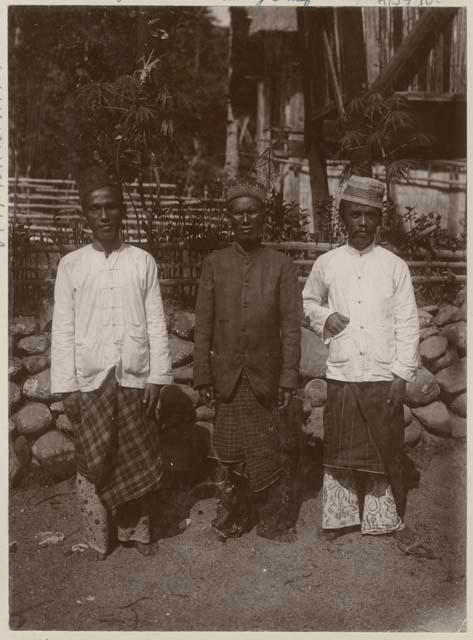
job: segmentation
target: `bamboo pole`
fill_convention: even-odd
[[[343,102],[343,97],[341,92],[333,59],[332,51],[330,45],[326,31],[324,28],[323,33],[323,38],[328,64],[329,70],[329,74],[334,92],[335,96],[335,101],[338,113],[341,119],[344,117],[345,113]]]

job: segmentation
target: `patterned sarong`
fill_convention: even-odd
[[[324,466],[385,474],[389,479],[398,512],[402,516],[405,509],[407,490],[418,486],[419,474],[404,451],[404,423],[402,406],[391,416],[387,401],[390,389],[390,382],[343,382],[328,380],[327,401],[324,414]]]
[[[254,393],[244,370],[229,400],[218,405],[213,436],[213,448],[219,460],[224,464],[244,463],[245,472],[249,479],[252,491],[261,491],[276,481],[282,472],[282,464],[281,445],[276,413],[259,402]]]
[[[81,421],[74,431],[77,468],[79,473],[95,485],[99,497],[110,510],[122,504],[141,497],[159,486],[161,475],[161,466],[157,428],[153,422],[146,419],[142,408],[143,390],[118,386],[113,370],[100,388],[90,392],[81,393]]]
[[[337,529],[356,526],[361,524],[361,533],[367,535],[380,535],[399,530],[403,528],[403,523],[397,511],[391,488],[386,477],[378,474],[363,474],[365,478],[364,497],[360,505],[361,497],[358,492],[356,473],[350,470],[331,469],[325,471],[323,485],[322,516],[322,525],[324,529]],[[363,514],[360,519],[360,509]]]

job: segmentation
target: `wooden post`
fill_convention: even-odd
[[[225,162],[225,171],[228,178],[235,179],[238,177],[239,165],[238,130],[238,121],[234,116],[231,98],[231,90],[230,92],[233,65],[232,58],[233,33],[234,33],[233,25],[234,15],[232,9],[230,9],[230,14],[229,37],[228,41],[229,45],[228,54],[228,71],[227,94],[227,116],[226,139]]]
[[[256,142],[257,158],[261,158],[264,153],[266,152],[270,145],[269,117],[267,87],[264,80],[259,80],[257,84],[257,99],[256,122]],[[267,171],[263,163],[256,162],[257,180],[265,184],[267,176],[266,175]]]
[[[325,103],[325,98],[317,85],[317,80],[321,73],[324,62],[323,55],[323,44],[321,43],[320,28],[316,34],[316,20],[322,15],[323,9],[306,9],[297,7],[298,30],[301,42],[304,98],[304,139],[308,158],[311,190],[314,233],[317,237],[321,228],[321,218],[325,206],[329,199],[329,193],[325,159],[322,146],[323,136],[323,121],[321,117],[314,119],[312,114],[323,105],[319,103],[314,104],[314,97]]]
[[[369,88],[369,92],[389,93],[395,90],[407,89],[408,85],[418,70],[420,64],[430,52],[436,35],[440,33],[453,18],[458,11],[458,8],[443,8],[423,9],[420,18],[413,28],[407,35],[404,40],[378,77]]]
[[[324,28],[323,33],[323,38],[325,50],[326,53],[329,71],[329,75],[332,85],[334,91],[336,107],[340,118],[343,118],[345,113],[343,103],[343,99],[338,80],[332,53],[330,45],[326,31]]]

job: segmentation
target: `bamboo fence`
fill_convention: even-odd
[[[51,295],[58,262],[64,254],[88,243],[90,238],[81,216],[77,191],[72,181],[19,180],[12,181],[9,213],[10,229],[10,282],[12,286],[14,307],[20,309],[34,307],[42,297]],[[195,299],[203,258],[213,249],[228,244],[229,239],[222,213],[222,201],[214,200],[176,197],[174,185],[163,185],[162,215],[157,222],[155,232],[159,241],[154,248],[153,253],[159,266],[160,282],[166,295],[183,298],[191,303]],[[432,259],[407,260],[415,285],[466,281],[466,251],[438,250]],[[333,243],[312,242],[265,243],[291,256],[298,269],[300,284],[304,283],[316,257],[338,245]],[[123,236],[125,241],[147,249],[142,224],[145,218],[135,190],[136,185],[130,185]],[[151,203],[153,185],[146,185],[146,201]]]

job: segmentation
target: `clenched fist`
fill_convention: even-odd
[[[332,337],[336,335],[342,331],[349,323],[350,319],[347,317],[337,312],[334,312],[327,318],[324,329],[324,334],[326,334],[326,337]]]

